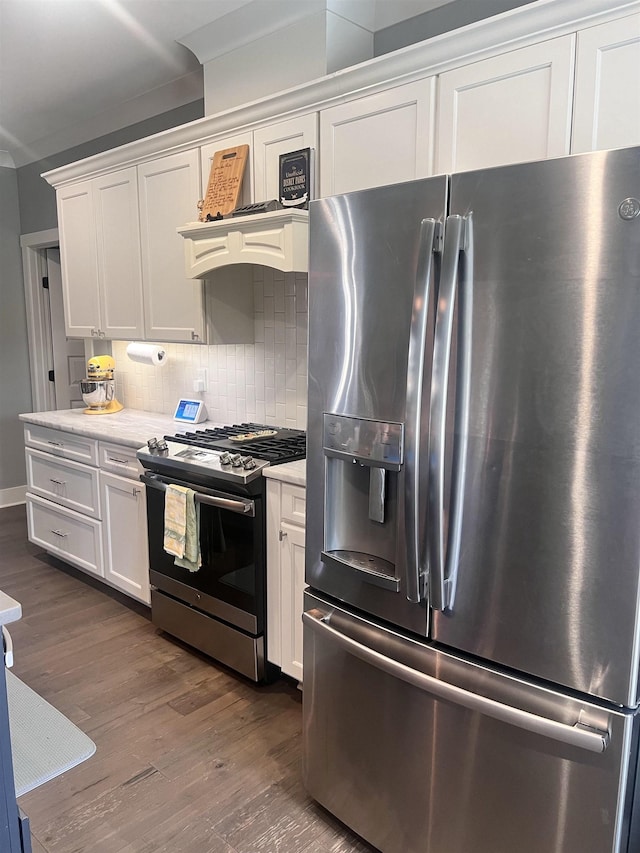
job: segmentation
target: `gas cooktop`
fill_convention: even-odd
[[[179,433],[173,436],[165,436],[165,439],[198,447],[219,449],[233,454],[248,455],[267,461],[272,465],[306,458],[306,436],[304,431],[251,423],[243,423],[234,425]]]
[[[210,478],[247,483],[260,476],[264,467],[306,458],[306,435],[303,431],[250,423],[236,425],[188,431],[149,440],[146,446],[137,451],[137,456],[143,466],[161,472],[171,473],[185,477],[189,474],[205,475]]]

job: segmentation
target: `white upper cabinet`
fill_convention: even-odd
[[[583,30],[578,35],[574,119],[571,151],[575,153],[640,144],[640,13]]]
[[[200,169],[200,153],[198,147],[144,163],[138,167],[142,264],[145,323],[145,335],[147,339],[165,342],[174,341],[203,342],[205,337],[205,324],[202,282],[185,277],[184,241],[176,229],[188,222],[196,221],[198,216],[197,202],[201,198]]]
[[[433,154],[433,113],[435,86],[435,78],[427,78],[331,107],[320,112],[321,197],[421,178],[432,174]]]
[[[138,215],[137,177],[135,167],[116,171],[104,176],[60,189],[57,194],[58,214],[60,230],[63,297],[67,335],[71,337],[85,337],[128,338],[141,336],[143,331]]]
[[[318,149],[318,118],[315,112],[256,129],[253,134],[254,201],[258,202],[279,198],[279,159],[280,155],[306,148]]]
[[[216,152],[222,150],[246,144],[249,148],[249,156],[246,163],[238,202],[238,206],[248,205],[254,200],[253,191],[253,171],[251,165],[253,158],[253,141],[251,131],[217,140],[201,146],[200,150],[201,172],[201,184],[202,188],[200,198],[204,199],[207,191],[213,158]],[[198,216],[196,212],[189,221],[196,221]]]
[[[60,239],[61,262],[66,331],[69,337],[90,337],[99,333],[100,322],[100,306],[98,264],[96,242],[97,236],[93,200],[92,181],[84,181],[57,191],[57,204]]]
[[[97,240],[97,251],[100,282],[101,332],[108,338],[138,338],[144,335],[138,204],[137,177],[135,166],[94,179],[93,185]]]
[[[543,159],[570,154],[570,142],[575,44],[575,35],[568,35],[516,50],[446,72],[439,77],[436,173],[455,172]]]

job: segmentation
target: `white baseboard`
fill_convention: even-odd
[[[27,486],[26,485],[5,489],[0,489],[0,508],[2,508],[25,503],[25,497]]]

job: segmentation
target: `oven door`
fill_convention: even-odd
[[[260,494],[247,498],[153,473],[146,473],[140,476],[147,487],[147,518],[149,549],[150,579],[153,586],[171,596],[255,636],[264,632],[265,564],[263,534],[263,508]],[[198,571],[192,572],[175,564],[173,556],[163,550],[165,490],[170,483],[194,489],[199,518],[199,529],[202,563]]]

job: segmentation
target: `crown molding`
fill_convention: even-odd
[[[495,54],[564,35],[601,22],[640,11],[640,0],[628,0],[612,5],[611,0],[538,0],[532,3],[351,67],[259,100],[215,114],[44,173],[42,177],[55,188],[85,178],[92,177],[120,168],[136,165],[150,159],[190,148],[196,144],[212,142],[230,132],[239,132],[323,108],[400,84],[429,77]]]

